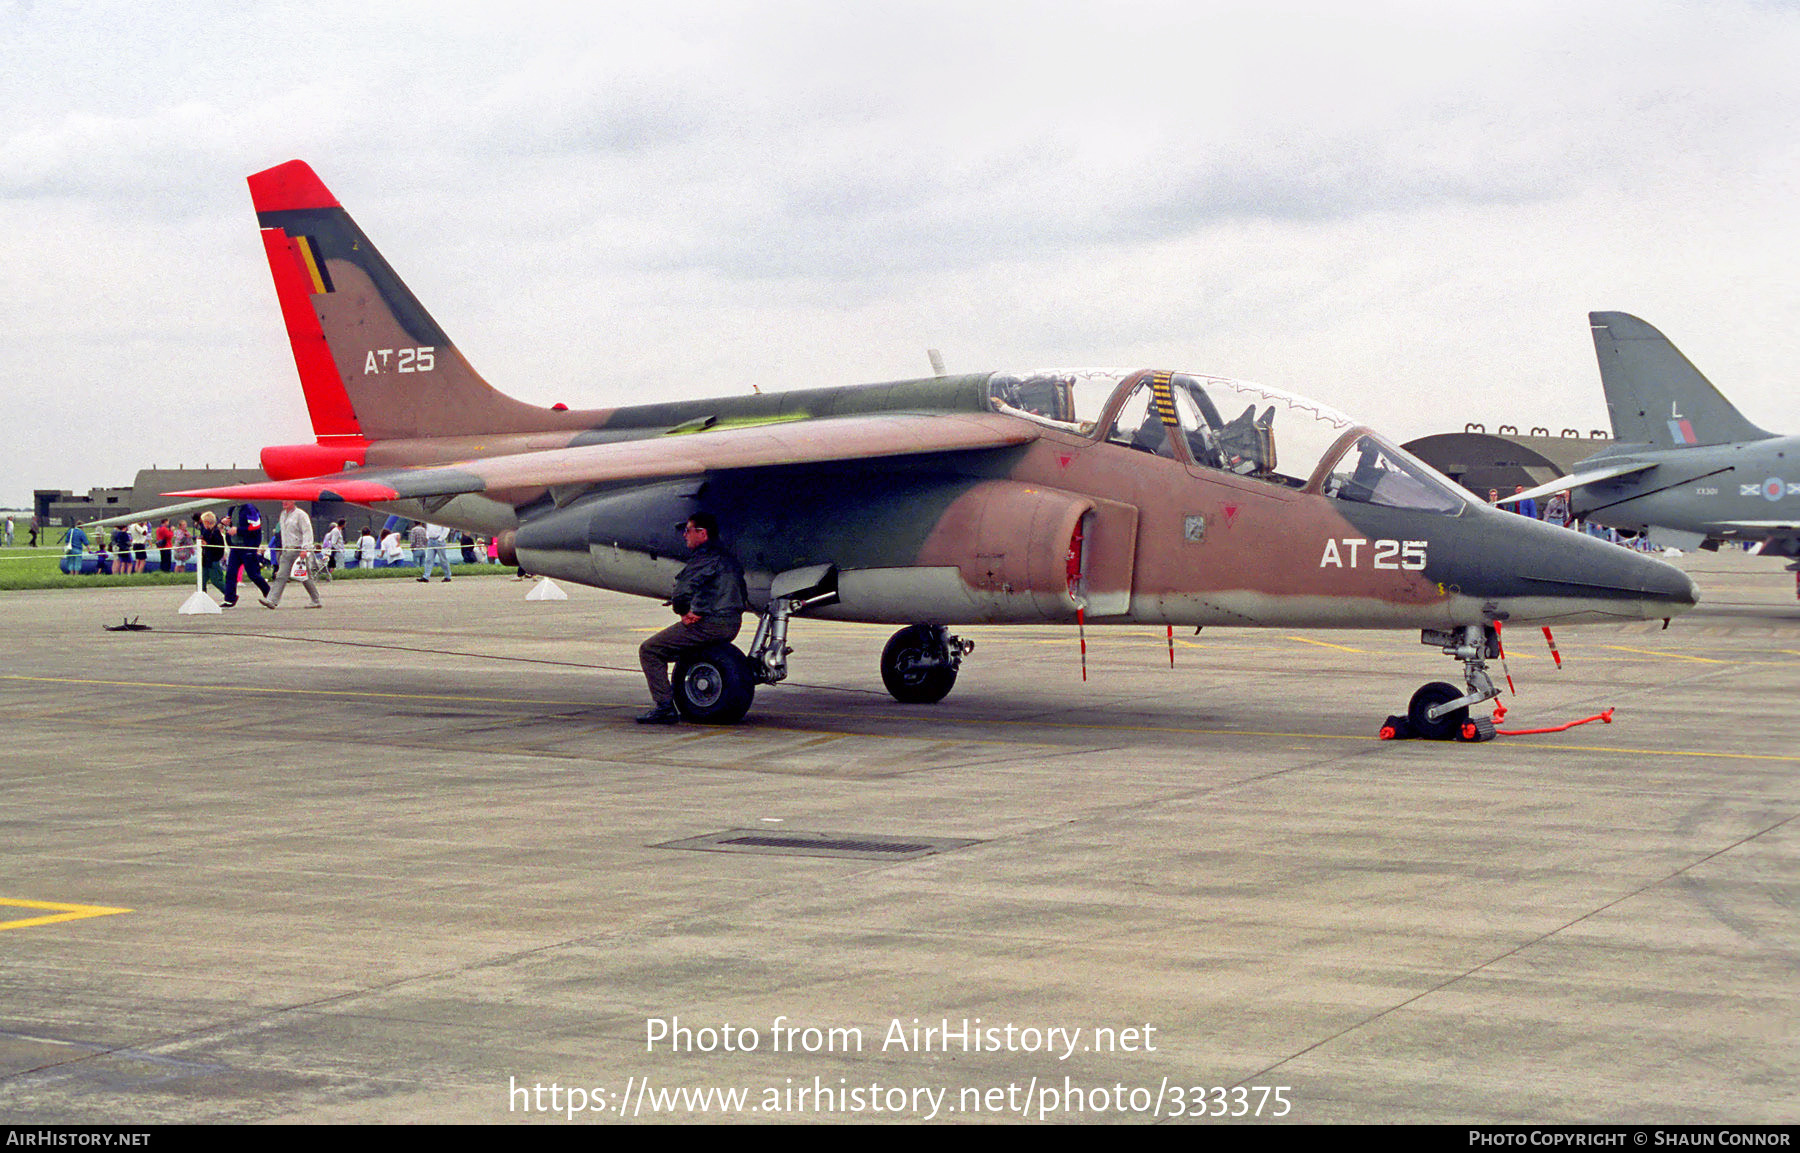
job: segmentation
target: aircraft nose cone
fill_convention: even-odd
[[[1439,550],[1449,563],[1435,580],[1446,587],[1456,585],[1463,594],[1480,599],[1487,613],[1504,613],[1514,621],[1591,622],[1649,620],[1671,617],[1694,607],[1699,593],[1691,578],[1675,566],[1574,530],[1548,525],[1502,511],[1478,508],[1457,525],[1465,531],[1454,550]]]
[[[1698,602],[1698,587],[1685,572],[1663,561],[1584,535],[1569,541],[1570,530],[1556,529],[1560,537],[1551,541],[1564,547],[1540,549],[1530,563],[1519,568],[1525,584],[1561,594],[1587,597],[1597,602],[1610,602],[1619,615],[1651,619],[1685,612]]]
[[[1649,586],[1646,590],[1646,596],[1654,602],[1669,605],[1674,611],[1681,612],[1694,607],[1699,602],[1698,586],[1688,574],[1665,562],[1649,560],[1654,567],[1654,575],[1648,578]]]

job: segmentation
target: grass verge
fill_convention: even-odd
[[[116,587],[197,587],[194,573],[163,573],[159,571],[126,575],[67,575],[58,570],[61,555],[60,547],[41,547],[35,550],[28,548],[0,549],[0,591],[71,588],[76,589]],[[335,581],[415,579],[421,571],[417,565],[390,568],[337,570]],[[453,566],[454,575],[460,577],[513,575],[515,569],[497,564],[458,564]]]

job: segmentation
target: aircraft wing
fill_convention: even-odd
[[[1751,550],[1753,555],[1791,557],[1800,557],[1800,526],[1792,523],[1780,524],[1773,522],[1737,522],[1734,526],[1748,537],[1761,536]],[[1786,567],[1791,571],[1800,570],[1800,561]]]
[[[207,509],[215,509],[231,503],[235,497],[190,500],[176,504],[163,506],[82,523],[84,529],[107,528],[143,521],[147,522],[167,518],[180,517]]]
[[[1501,497],[1497,503],[1508,504],[1569,490],[1586,485],[1647,470],[1656,466],[1656,462],[1626,462],[1568,475],[1525,491]]]
[[[526,492],[554,487],[694,475],[723,470],[974,451],[1026,444],[1038,438],[1039,430],[1029,422],[992,413],[882,413],[703,431],[466,460],[438,466],[364,469],[311,478],[178,492],[167,495],[234,500],[338,500],[365,505],[399,500],[485,493]]]
[[[1715,526],[1715,531],[1723,531],[1734,532],[1745,538],[1761,538],[1764,542],[1800,536],[1800,524],[1793,521],[1759,521],[1743,520],[1721,522]]]

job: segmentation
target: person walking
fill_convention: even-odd
[[[293,501],[283,501],[279,524],[281,548],[277,561],[276,577],[271,594],[258,600],[265,608],[278,609],[284,590],[291,579],[301,582],[311,598],[307,608],[321,608],[322,604],[317,585],[310,571],[314,539],[310,515]]]
[[[236,517],[223,522],[229,532],[228,541],[231,546],[226,559],[225,596],[221,608],[233,608],[237,602],[237,589],[241,574],[247,575],[249,581],[259,588],[262,596],[267,597],[271,591],[269,583],[262,575],[262,524],[259,510],[251,503],[239,508]]]
[[[210,584],[216,586],[223,596],[225,592],[224,560],[226,551],[224,534],[214,513],[209,510],[200,514],[197,535],[200,541],[198,563],[201,573],[201,591]]]
[[[452,579],[451,564],[447,551],[448,537],[448,527],[428,522],[424,527],[424,546],[420,554],[422,558],[422,574],[417,580],[428,583],[432,572],[440,564],[444,572],[443,581],[448,582]]]

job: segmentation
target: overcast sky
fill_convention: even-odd
[[[990,3],[428,4],[0,1],[0,504],[26,507],[32,489],[128,484],[141,466],[254,464],[261,446],[311,440],[243,177],[296,156],[308,160],[489,382],[530,401],[580,407],[927,375],[926,348],[940,348],[953,371],[1083,365],[1159,366],[1247,378],[1322,399],[1404,439],[1477,421],[1587,429],[1607,426],[1585,316],[1592,309],[1632,311],[1661,328],[1758,424],[1800,433],[1789,373],[1799,342],[1800,3],[1759,2],[1508,3]]]

